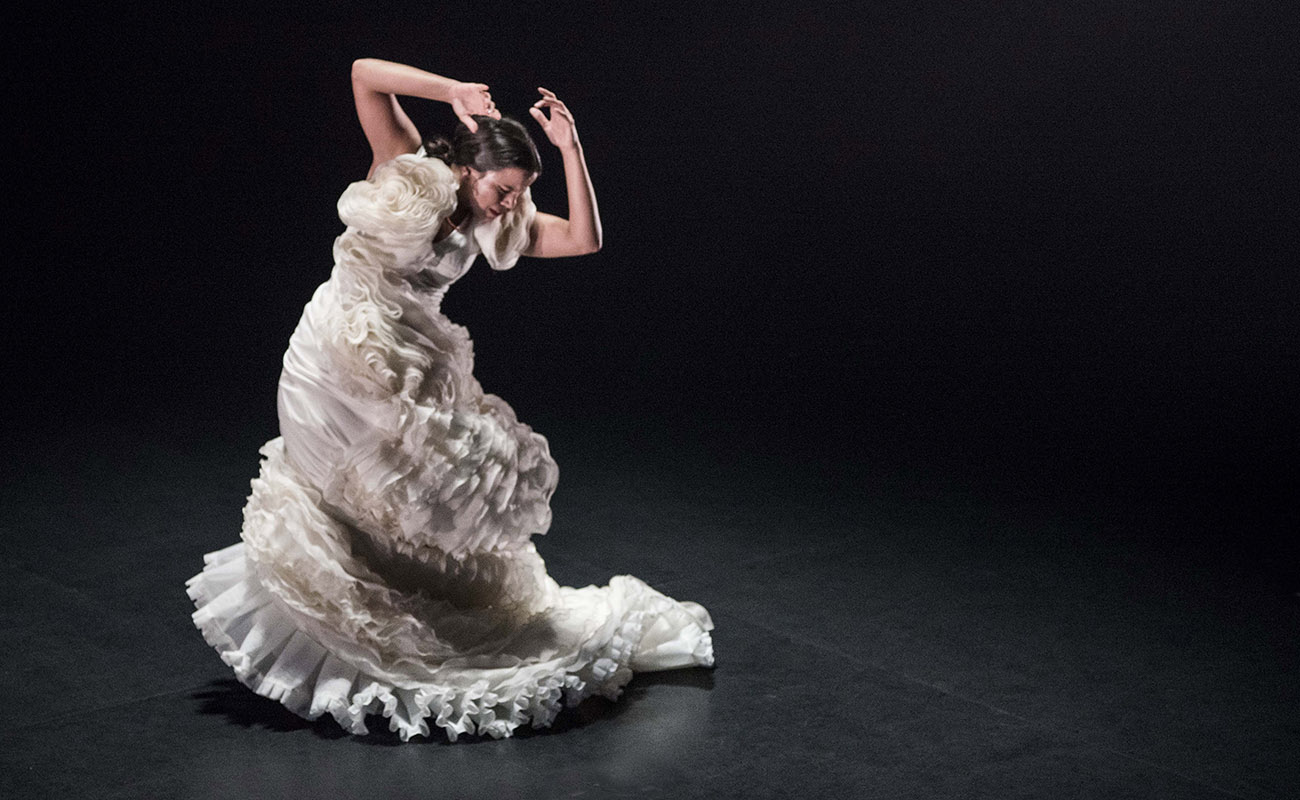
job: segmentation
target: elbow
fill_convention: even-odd
[[[350,74],[351,78],[354,82],[362,80],[372,67],[374,59],[368,58],[360,58],[353,61]]]
[[[571,230],[562,248],[567,254],[578,256],[594,254],[601,250],[603,242],[603,234],[598,230],[593,234],[589,232],[580,232]]]

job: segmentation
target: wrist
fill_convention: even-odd
[[[446,85],[442,88],[441,97],[432,98],[449,104],[456,100],[463,90],[465,82],[449,79]]]

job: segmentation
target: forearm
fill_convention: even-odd
[[[603,236],[596,199],[580,143],[575,141],[572,146],[561,150],[563,159],[568,203],[568,235],[573,244],[590,252],[601,249]]]
[[[452,88],[460,82],[413,67],[393,62],[370,58],[363,58],[353,62],[351,76],[353,84],[377,93],[416,97],[450,103]]]

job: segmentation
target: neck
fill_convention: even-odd
[[[457,192],[457,206],[448,216],[448,220],[454,225],[458,226],[471,216],[473,207],[467,180],[468,170],[464,168],[459,168],[461,172],[461,182]]]
[[[470,217],[469,208],[464,204],[459,204],[447,217],[445,221],[454,228],[460,227]]]

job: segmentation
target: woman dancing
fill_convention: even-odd
[[[602,237],[597,207],[572,113],[547,89],[529,111],[563,158],[569,218],[536,212],[528,189],[542,169],[536,148],[522,124],[500,116],[485,84],[459,82],[408,66],[366,58],[353,65],[352,80],[358,116],[374,157],[367,179],[348,185],[337,205],[346,229],[334,242],[334,270],[308,303],[285,354],[278,395],[280,434],[261,449],[261,470],[246,504],[240,543],[205,556],[205,569],[188,582],[197,627],[246,686],[311,720],[327,712],[351,733],[366,733],[365,716],[381,712],[404,741],[439,725],[453,741],[462,733],[508,736],[520,725],[549,726],[562,706],[596,693],[614,699],[634,672],[712,664],[711,619],[701,605],[670,599],[632,576],[614,576],[607,587],[564,588],[550,578],[529,537],[547,531],[557,472],[545,439],[520,422],[505,401],[483,391],[473,374],[469,334],[439,311],[443,295],[481,253],[493,269],[510,269],[520,256],[563,257],[597,251]],[[447,102],[460,120],[452,139],[425,144],[398,102],[398,94]]]

